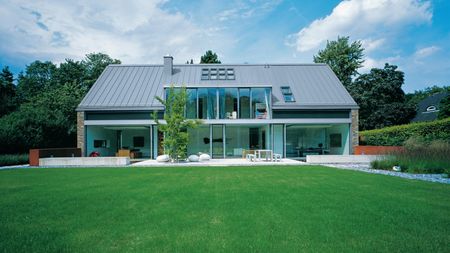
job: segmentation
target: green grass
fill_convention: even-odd
[[[0,171],[0,252],[228,252],[448,252],[450,237],[450,185],[408,180],[392,177],[314,166],[280,167],[242,167],[162,168],[30,169]]]

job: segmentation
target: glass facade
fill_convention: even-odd
[[[270,107],[269,109],[270,101],[270,89],[268,88],[252,88],[251,91],[251,112],[252,118],[259,119],[266,119],[270,118]]]
[[[219,103],[220,115],[220,119],[237,119],[238,117],[238,89],[236,88],[220,88],[219,91]]]
[[[192,119],[198,118],[199,119],[268,119],[272,118],[270,105],[271,101],[271,88],[186,88],[187,95],[186,108],[185,112],[187,118]],[[180,89],[176,87],[175,91],[179,91]],[[166,91],[166,100],[168,95]]]
[[[349,152],[349,124],[317,125],[308,125],[292,124],[290,125],[286,125],[286,157],[299,158],[308,155],[342,154]]]
[[[209,125],[201,125],[194,129],[190,128],[187,130],[188,136],[188,140],[187,151],[189,155],[194,154],[204,153],[209,154],[210,152],[210,129]]]
[[[197,117],[197,89],[188,89],[186,90],[187,94],[186,111],[186,118],[191,119],[196,119]]]
[[[249,119],[250,117],[250,89],[248,88],[239,88],[239,118],[244,119]]]

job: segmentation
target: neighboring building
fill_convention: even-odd
[[[164,108],[154,96],[164,97],[165,91],[171,85],[177,87],[186,86],[188,94],[186,113],[187,118],[200,118],[205,123],[196,129],[189,129],[188,153],[193,154],[201,152],[211,154],[213,158],[241,157],[243,149],[271,149],[284,157],[301,158],[309,154],[351,154],[358,141],[358,106],[329,67],[324,64],[243,64],[239,65],[223,64],[199,64],[173,65],[173,57],[165,56],[163,65],[109,65],[104,71],[77,108],[78,114],[78,146],[83,149],[84,156],[96,151],[102,156],[114,156],[119,149],[129,149],[145,158],[153,158],[164,152],[161,143],[163,136],[158,130],[152,119],[152,112],[158,111],[161,118]]]
[[[447,92],[444,92],[440,93],[434,94],[422,100],[418,103],[416,115],[412,120],[412,122],[417,122],[432,121],[437,119],[438,118],[439,110],[439,105],[442,99],[443,99],[450,94]]]

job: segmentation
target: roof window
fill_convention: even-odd
[[[201,80],[235,80],[235,76],[234,69],[232,68],[218,68],[220,69],[214,68],[202,68],[201,75]]]
[[[295,102],[295,99],[289,86],[282,86],[281,89],[282,94],[284,98],[285,102]]]

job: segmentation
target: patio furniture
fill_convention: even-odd
[[[273,159],[273,151],[271,150],[255,150],[255,155],[257,160],[261,160],[261,156],[263,153],[265,157],[265,161],[270,161],[268,160],[272,161]]]
[[[278,162],[276,161],[281,162],[281,154],[273,154],[273,161]]]
[[[255,154],[255,150],[249,150],[243,149],[242,153],[242,157],[243,159],[247,157],[247,154]]]
[[[247,154],[246,157],[247,160],[251,162],[255,162],[256,160],[256,158],[254,154]]]

